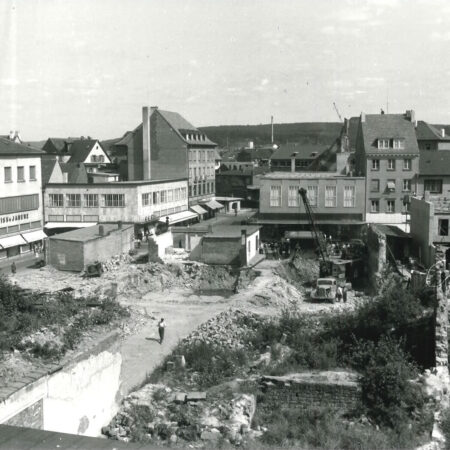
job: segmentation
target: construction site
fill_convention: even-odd
[[[54,263],[25,269],[2,279],[2,336],[0,425],[7,431],[21,427],[29,431],[30,448],[46,439],[58,439],[70,448],[71,436],[79,436],[78,446],[112,448],[119,442],[134,449],[165,445],[183,448],[243,447],[248,448],[276,448],[282,445],[294,448],[405,448],[442,444],[448,398],[447,311],[445,262],[426,272],[408,257],[410,238],[386,226],[362,226],[347,239],[338,240],[318,229],[305,192],[300,191],[310,223],[309,231],[280,230],[276,239],[264,240],[265,231],[251,224],[251,212],[224,216],[211,225],[186,228],[170,227],[153,239],[130,246],[123,238],[117,254],[102,261],[88,262],[89,246],[99,247],[95,240],[127,234],[127,225],[118,224],[55,236]],[[84,246],[85,270],[61,270],[61,264],[79,264],[60,255],[68,248],[71,255],[81,238]],[[4,448],[25,448],[12,430]],[[164,236],[171,232],[171,246]],[[160,335],[161,318],[166,324]],[[42,436],[38,430],[55,433]]]

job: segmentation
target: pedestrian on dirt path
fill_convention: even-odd
[[[16,268],[15,262],[14,261],[11,265],[11,272],[12,274],[16,274],[17,269]]]
[[[341,302],[343,295],[343,291],[341,286],[338,286],[336,296],[338,302]]]
[[[164,320],[164,318],[161,318],[159,323],[158,324],[158,330],[160,339],[160,343],[161,345],[164,339],[164,336],[166,324]]]
[[[343,291],[343,302],[346,303],[347,301],[347,294],[348,290],[346,286],[344,286]]]

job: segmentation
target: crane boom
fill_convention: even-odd
[[[327,264],[329,256],[326,246],[319,234],[319,232],[315,224],[310,203],[309,202],[306,189],[300,187],[299,193],[303,201],[308,218],[311,226],[311,230],[313,234],[317,244],[319,250],[320,256],[324,264]]]
[[[333,105],[336,112],[341,122],[343,122],[343,120],[341,115],[337,107],[335,102],[333,102]]]

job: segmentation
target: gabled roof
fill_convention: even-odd
[[[424,121],[418,121],[416,131],[417,140],[424,140],[431,141],[429,140],[440,141],[450,141],[450,136],[442,136],[441,131],[434,126]]]
[[[450,175],[450,151],[432,151],[422,150],[420,151],[419,168],[419,176],[436,175]]]
[[[71,157],[69,161],[71,163],[81,163],[85,161],[89,154],[92,149],[98,141],[94,139],[82,139],[74,141],[71,145],[70,150]]]
[[[49,182],[54,167],[56,163],[56,157],[50,159],[47,157],[43,157],[41,161],[41,170],[42,184],[45,185]]]
[[[388,155],[397,154],[419,154],[419,150],[416,137],[414,124],[403,114],[373,114],[375,115],[366,114],[364,120],[360,120],[360,129],[363,135],[364,147],[366,154]],[[378,149],[378,138],[392,139],[397,138],[405,140],[405,149]]]
[[[59,162],[62,171],[68,174],[67,179],[67,183],[74,184],[84,184],[88,182],[87,172],[83,163],[63,163]]]
[[[34,155],[38,156],[46,153],[42,151],[33,147],[13,142],[14,141],[0,137],[0,155]]]
[[[51,149],[48,149],[49,145],[52,145],[57,152],[60,153],[64,150],[68,148],[68,144],[71,144],[77,138],[61,138],[49,137],[43,146],[43,149],[48,152],[51,152]]]
[[[174,112],[157,109],[155,112],[158,112],[169,124],[178,134],[186,143],[193,145],[201,145],[216,146],[217,144],[208,139],[206,135],[191,124],[178,113]],[[186,138],[186,134],[194,136],[204,136],[204,140]]]
[[[303,144],[295,143],[281,145],[273,154],[270,159],[273,160],[282,160],[291,159],[293,153],[298,153],[294,156],[296,160],[310,160],[312,161],[329,148],[330,144],[313,144],[307,143]]]

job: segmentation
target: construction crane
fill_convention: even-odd
[[[337,107],[335,102],[333,102],[333,105],[336,112],[338,116],[340,121],[343,122],[342,116],[341,115]]]
[[[321,259],[320,270],[320,276],[326,276],[331,274],[331,264],[329,259],[329,255],[327,250],[326,243],[320,233],[316,226],[313,215],[311,206],[308,198],[306,189],[300,187],[299,193],[303,201],[308,219],[311,226],[311,230],[315,240],[318,247],[319,254]]]

